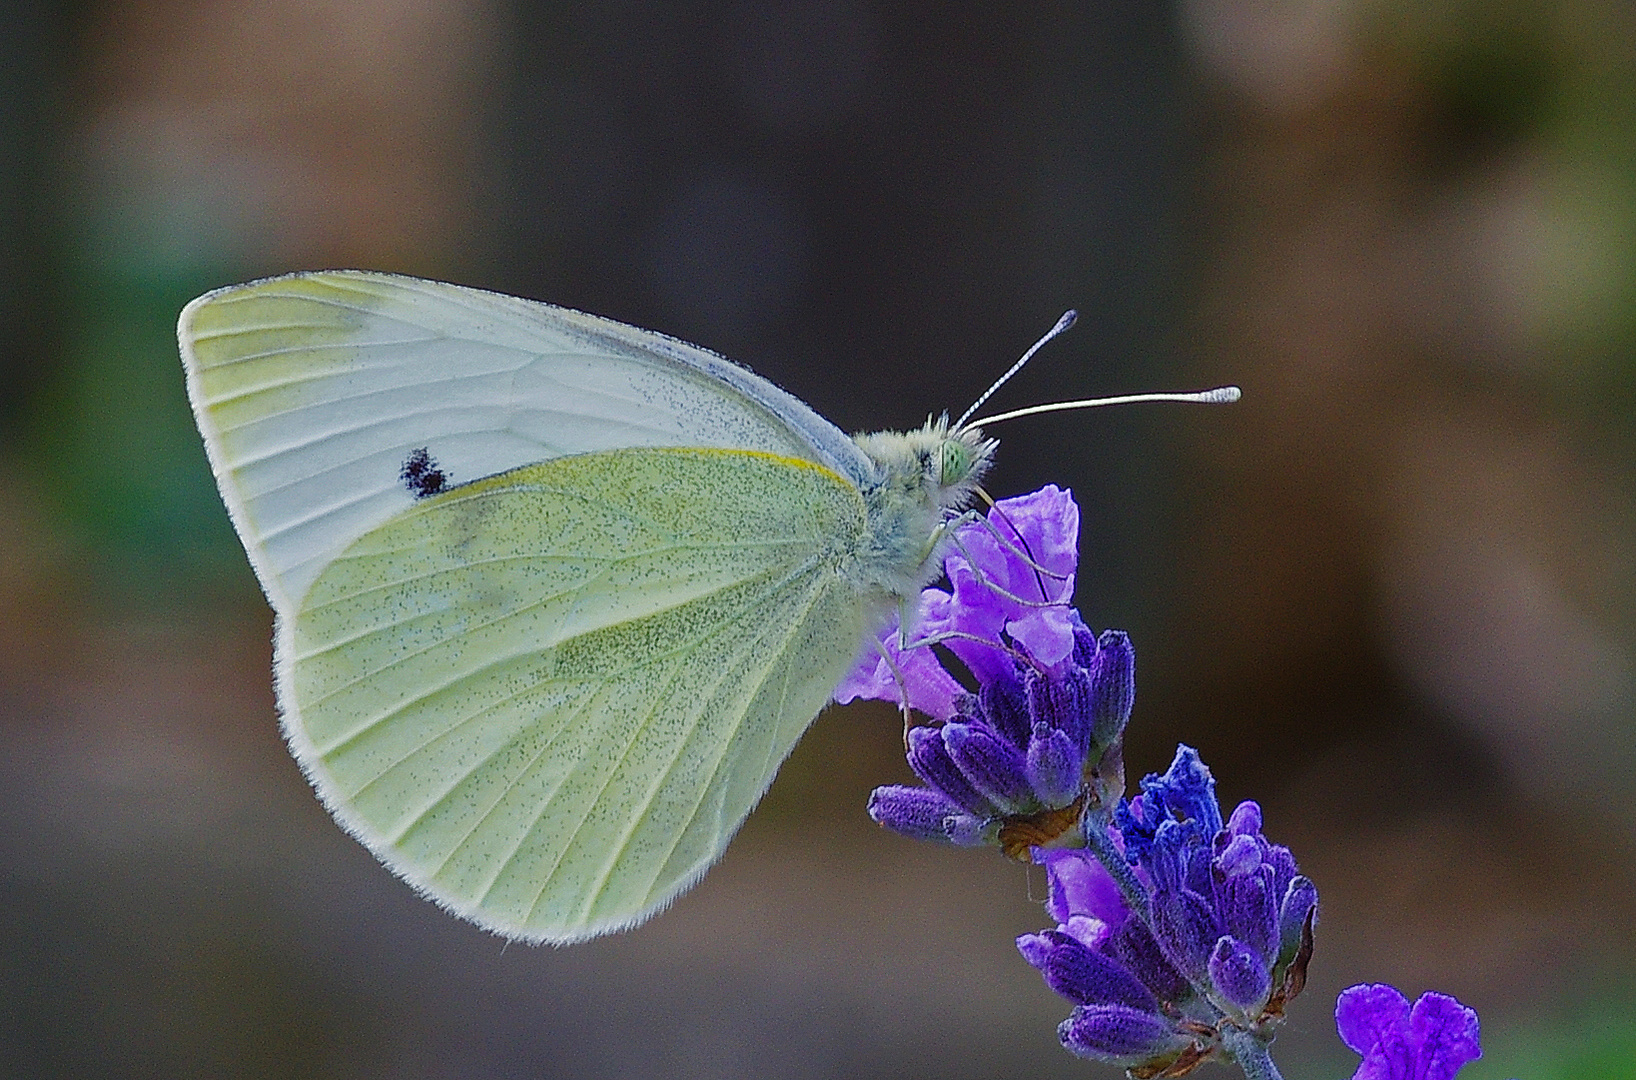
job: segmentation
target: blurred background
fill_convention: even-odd
[[[1061,1051],[1053,1030],[1068,1009],[1017,956],[1011,938],[1042,926],[1041,879],[988,853],[929,848],[876,830],[862,810],[871,787],[907,778],[892,710],[854,707],[824,713],[722,864],[667,914],[632,934],[567,949],[509,947],[421,902],[329,821],[280,744],[269,681],[270,616],[219,503],[186,405],[172,329],[180,305],[206,288],[290,270],[352,265],[431,276],[566,304],[682,336],[749,364],[849,430],[907,427],[966,404],[1068,306],[1082,321],[1002,393],[1000,408],[1100,393],[1242,384],[1241,405],[1052,415],[1004,426],[995,493],[1070,485],[1085,511],[1078,601],[1091,624],[1130,629],[1142,663],[1129,772],[1162,770],[1179,739],[1201,747],[1227,803],[1253,796],[1323,892],[1318,955],[1278,1050],[1290,1080],[1351,1075],[1330,1016],[1338,988],[1362,980],[1450,992],[1481,1011],[1487,1056],[1463,1078],[1636,1076],[1636,306],[1636,10],[1621,0],[1127,0],[996,5],[814,0],[125,0],[0,0],[0,760],[0,1074],[9,1077],[1114,1077]]]

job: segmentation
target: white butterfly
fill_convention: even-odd
[[[967,505],[994,449],[975,426],[934,421],[919,431],[849,437],[774,385],[704,349],[595,316],[478,290],[385,274],[346,271],[297,274],[214,291],[187,305],[178,325],[188,391],[222,495],[277,617],[275,671],[285,739],[339,823],[421,893],[505,937],[565,943],[632,926],[667,905],[718,858],[797,740],[885,617],[939,573],[949,515]]]

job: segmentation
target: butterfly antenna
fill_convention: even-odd
[[[1241,398],[1241,390],[1236,386],[1223,386],[1206,391],[1183,393],[1148,393],[1042,404],[980,418],[972,423],[972,427],[981,427],[1008,420],[1051,412],[1144,402],[1178,402],[1212,404],[1233,403]]]
[[[1052,328],[1031,347],[968,408],[953,426],[952,430],[957,432],[965,429],[967,421],[993,394],[1022,368],[1045,344],[1071,327],[1077,319],[1077,311],[1070,309],[1063,314]]]

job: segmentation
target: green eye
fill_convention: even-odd
[[[945,486],[953,485],[967,478],[970,474],[972,464],[971,455],[964,443],[951,439],[942,443],[940,467],[941,471],[940,483]]]

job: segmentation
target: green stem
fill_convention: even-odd
[[[1270,1055],[1270,1039],[1264,1039],[1248,1031],[1224,1025],[1222,1033],[1222,1046],[1240,1067],[1248,1080],[1283,1080]]]

